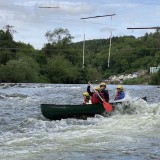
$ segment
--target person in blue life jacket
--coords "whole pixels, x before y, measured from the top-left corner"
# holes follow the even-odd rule
[[[124,89],[123,91],[123,86],[122,85],[118,85],[117,88],[117,93],[115,97],[115,100],[119,100],[124,98],[125,96]]]
[[[100,87],[101,91],[100,89],[100,94],[103,100],[106,100],[104,101],[109,102],[109,93],[107,89],[106,91],[106,84],[107,83],[103,82],[101,84],[100,82]]]

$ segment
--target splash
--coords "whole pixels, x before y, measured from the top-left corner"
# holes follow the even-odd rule
[[[117,113],[120,114],[140,114],[140,115],[144,114],[148,114],[159,115],[160,113],[160,103],[154,103],[150,104],[145,100],[147,99],[136,97],[134,97],[134,98],[127,94],[125,98],[122,100],[116,102],[120,102],[120,103],[116,105],[116,115]]]

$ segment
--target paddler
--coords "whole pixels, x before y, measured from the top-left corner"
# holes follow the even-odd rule
[[[118,85],[117,88],[117,93],[115,97],[115,100],[119,100],[124,98],[125,96],[124,90],[122,85]]]
[[[91,104],[90,97],[89,93],[88,92],[84,92],[83,94],[84,102],[83,100],[83,105],[87,104]]]
[[[91,92],[90,89],[90,83],[88,83],[87,91],[91,97],[91,100],[92,104],[97,104],[101,103],[101,101],[99,97],[96,92],[101,93],[100,92],[100,87],[98,86],[94,87],[95,91],[95,92]]]
[[[103,99],[107,102],[109,102],[109,93],[107,89],[106,91],[106,84],[107,83],[104,82],[100,83],[100,94],[102,98]]]

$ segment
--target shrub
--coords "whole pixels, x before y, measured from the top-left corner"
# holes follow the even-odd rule
[[[158,72],[151,75],[151,78],[149,84],[154,85],[160,85],[160,70],[158,70]]]
[[[3,82],[12,82],[16,83],[29,82],[37,82],[38,80],[38,73],[36,69],[27,62],[21,59],[17,60],[12,60],[8,61],[6,65],[1,65],[0,70],[0,76],[1,74],[0,81]]]

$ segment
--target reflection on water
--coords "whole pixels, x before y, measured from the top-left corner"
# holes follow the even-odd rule
[[[78,84],[80,85],[44,84],[18,84],[16,85],[7,87],[1,86],[0,91],[0,106],[1,110],[0,115],[0,156],[3,159],[31,159],[35,160],[42,159],[80,159],[117,159],[121,160],[128,159],[159,159],[160,155],[160,96],[158,88],[155,86],[124,86],[126,94],[132,99],[132,104],[130,110],[132,114],[125,113],[120,111],[110,117],[105,117],[98,115],[92,118],[88,118],[87,120],[68,119],[64,119],[60,121],[49,121],[42,116],[40,112],[40,103],[73,104],[73,103],[78,104],[82,102],[82,94],[86,89],[86,85]],[[116,93],[116,86],[112,85],[108,85],[111,101]],[[138,98],[147,96],[148,103]]]

